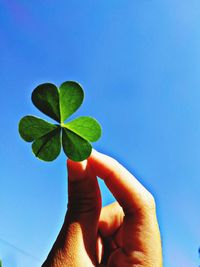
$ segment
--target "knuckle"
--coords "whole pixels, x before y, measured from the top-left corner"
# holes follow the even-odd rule
[[[74,195],[69,195],[68,198],[68,211],[74,214],[82,214],[92,212],[99,210],[99,204],[93,196]]]

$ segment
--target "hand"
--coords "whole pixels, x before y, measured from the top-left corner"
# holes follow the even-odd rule
[[[114,159],[95,151],[93,151],[89,159],[83,162],[79,163],[67,160],[69,182],[68,183],[68,209],[63,226],[55,243],[43,267],[92,267],[96,266],[117,267],[162,267],[162,255],[160,234],[156,216],[154,197],[138,182],[136,178]],[[109,189],[118,201],[103,208],[101,206],[101,195],[96,176],[102,178]]]

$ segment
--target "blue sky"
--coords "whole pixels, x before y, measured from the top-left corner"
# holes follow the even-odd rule
[[[155,196],[163,243],[164,267],[196,267],[199,263],[197,250],[200,244],[199,192],[200,182],[200,74],[200,2],[196,0],[165,0],[161,1],[151,0],[126,0],[94,1],[90,0],[52,1],[0,0],[0,107],[1,111],[0,150],[1,165],[0,184],[0,255],[5,267],[38,267],[45,258],[62,225],[67,203],[66,159],[64,154],[51,164],[42,162],[33,157],[30,145],[22,141],[18,134],[18,122],[23,115],[32,114],[45,118],[31,103],[31,92],[39,83],[50,82],[58,85],[67,80],[75,80],[81,83],[85,90],[85,101],[76,115],[92,115],[101,122],[103,129],[103,137],[93,146],[98,150],[114,157],[126,166]],[[113,198],[100,181],[104,205],[112,202]]]

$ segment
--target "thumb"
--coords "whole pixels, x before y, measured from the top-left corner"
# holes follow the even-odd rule
[[[68,211],[72,216],[77,218],[82,221],[82,219],[89,216],[94,219],[98,219],[93,217],[99,217],[100,212],[101,208],[101,198],[100,191],[97,180],[96,176],[93,172],[87,160],[80,162],[75,162],[69,159],[67,160],[68,178]]]
[[[73,226],[73,233],[75,245],[77,249],[86,250],[88,256],[94,260],[96,252],[96,244],[98,228],[98,223],[100,215],[101,207],[101,197],[97,179],[88,161],[86,160],[82,162],[75,162],[68,159],[67,161],[68,175],[68,209],[66,218],[67,224]]]

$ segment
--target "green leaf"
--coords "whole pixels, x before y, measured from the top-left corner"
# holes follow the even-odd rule
[[[64,127],[74,132],[85,139],[91,142],[95,142],[96,141],[100,138],[101,134],[101,127],[99,123],[94,118],[86,116],[82,116],[78,118],[65,124]]]
[[[82,161],[89,157],[92,151],[92,147],[90,143],[86,140],[76,134],[65,128],[62,128],[62,141],[63,149],[65,153],[71,160],[76,161]]]
[[[47,161],[52,161],[57,158],[57,157],[60,153],[61,148],[60,131],[61,129],[58,125],[56,129],[37,139],[33,142],[32,147],[33,152],[35,155],[37,157],[42,160]]]
[[[48,83],[44,83],[35,88],[33,92],[32,93],[32,101],[35,106],[41,111],[45,114],[56,120],[58,122],[60,122],[60,116],[59,97],[59,92],[57,88],[54,84]]]
[[[84,92],[82,88],[78,83],[71,81],[66,81],[68,82],[64,82],[60,87],[60,105],[61,121],[62,123],[79,108],[83,101],[84,97]]]
[[[92,149],[90,142],[95,142],[101,137],[101,126],[94,118],[83,116],[65,124],[64,125],[65,120],[77,110],[82,104],[84,97],[84,91],[78,82],[70,81],[62,83],[59,89],[53,84],[49,83],[41,84],[35,88],[32,94],[32,102],[40,111],[54,119],[60,124],[58,125],[54,125],[36,117],[28,115],[21,119],[19,123],[19,133],[24,140],[28,142],[32,142],[32,149],[35,156],[44,161],[52,161],[59,155],[61,148],[61,139],[60,132],[62,127],[62,143],[65,154],[71,159],[75,161],[82,161],[90,156]]]
[[[29,115],[22,118],[19,123],[19,131],[20,135],[25,141],[30,142],[31,142],[40,137],[57,128],[57,126],[47,122],[39,118],[32,116]]]

